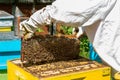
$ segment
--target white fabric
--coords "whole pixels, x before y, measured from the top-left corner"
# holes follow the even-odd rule
[[[45,9],[40,10],[33,14],[30,18],[26,23],[36,28],[40,25],[46,24],[48,23],[46,22],[51,23],[51,21],[55,21],[59,23],[64,23],[62,24],[69,25],[75,27],[81,26],[84,27],[87,34],[94,47],[101,58],[114,69],[118,71],[120,71],[120,21],[120,0],[57,0],[51,5],[49,5],[44,8]]]
[[[96,36],[95,36],[93,44],[95,48],[99,54],[102,59],[116,70],[119,71],[120,71],[120,17],[119,19],[120,15],[120,0],[117,0],[117,1],[113,9],[112,10],[107,16],[104,21],[100,24],[96,33]]]

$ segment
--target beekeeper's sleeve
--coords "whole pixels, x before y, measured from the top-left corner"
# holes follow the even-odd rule
[[[45,6],[47,7],[41,9],[37,11],[32,15],[31,16],[29,19],[20,23],[20,30],[26,31],[32,33],[34,33],[35,30],[42,25],[46,24],[50,24],[52,22],[57,21],[59,23],[72,26],[72,27],[76,27],[86,24],[84,25],[89,25],[93,23],[97,20],[99,19],[103,19],[106,15],[107,14],[106,11],[108,11],[112,8],[109,6],[113,4],[111,0],[75,0],[77,1],[73,0],[57,0],[55,1],[50,5]],[[93,18],[95,19],[90,19]],[[23,29],[24,28],[26,29]]]

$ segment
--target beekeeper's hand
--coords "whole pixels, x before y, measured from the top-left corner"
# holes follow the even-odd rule
[[[51,22],[50,15],[48,13],[48,9],[50,8],[47,7],[45,8],[43,8],[37,11],[33,14],[30,16],[30,18],[24,21],[23,21],[19,24],[20,26],[20,30],[22,38],[26,40],[27,39],[31,38],[36,30],[37,29],[39,28],[37,27],[42,27],[44,25],[49,25]]]
[[[84,32],[84,29],[81,27],[75,27],[77,28],[73,28],[72,33],[78,40],[83,34]]]
[[[73,27],[72,34],[70,35],[65,35],[63,36],[71,39],[81,39],[79,38],[83,35],[84,31],[84,28],[80,27],[75,27],[74,29]],[[58,34],[58,36],[62,36],[64,35]]]
[[[27,25],[27,20],[24,21],[19,24],[20,28],[20,36],[25,40],[26,40],[32,37],[34,33],[34,31],[30,28],[32,28],[28,23]]]

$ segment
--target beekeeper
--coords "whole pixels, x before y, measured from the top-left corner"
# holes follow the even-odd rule
[[[78,27],[84,28],[85,32],[86,32],[88,37],[90,41],[93,45],[96,51],[101,58],[104,62],[111,66],[114,71],[120,72],[120,0],[55,0],[51,5],[47,5],[46,7],[39,10],[34,13],[29,19],[24,21],[20,23],[20,29],[25,39],[30,38],[31,38],[38,27],[44,25],[49,24],[52,22],[56,22],[67,26]],[[116,75],[118,75],[117,73]]]

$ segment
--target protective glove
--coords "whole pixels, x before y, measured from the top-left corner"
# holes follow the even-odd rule
[[[73,28],[72,33],[78,40],[83,34],[84,32],[84,29],[81,27],[75,27],[77,28]]]
[[[31,26],[27,24],[27,20],[24,21],[19,24],[20,28],[20,36],[25,40],[26,40],[32,37],[34,33],[34,32]]]

